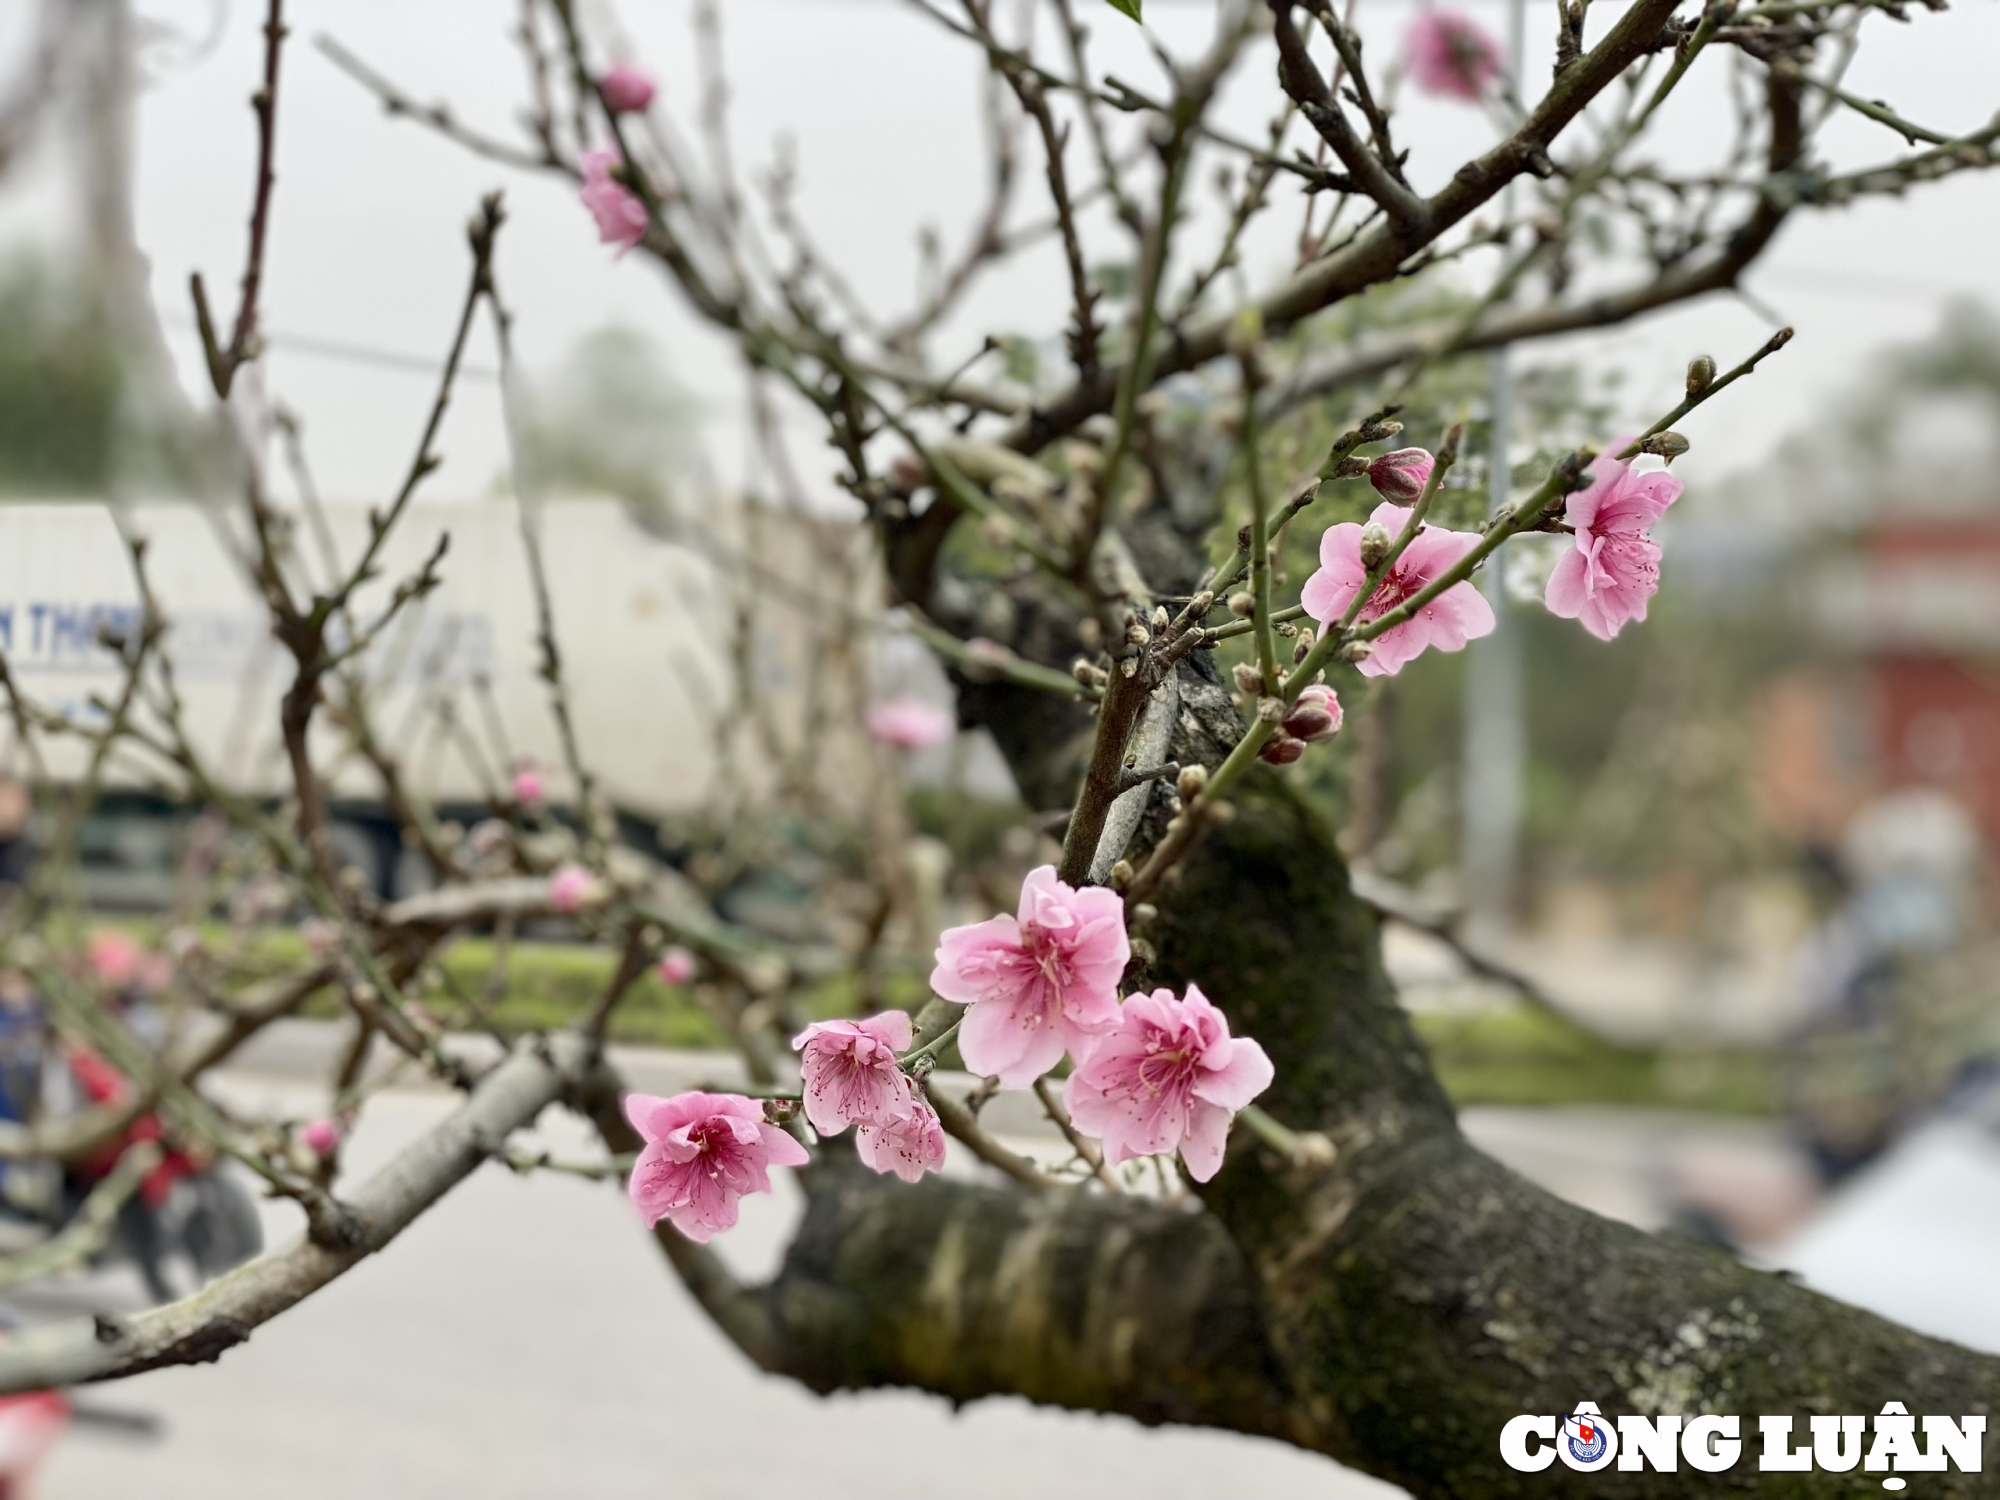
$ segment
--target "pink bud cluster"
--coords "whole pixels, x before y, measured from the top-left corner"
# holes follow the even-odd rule
[[[1297,699],[1258,753],[1261,759],[1273,765],[1289,765],[1302,757],[1308,744],[1331,739],[1339,730],[1345,716],[1335,691],[1323,684],[1311,684],[1302,689]]]
[[[1119,987],[1131,951],[1121,897],[1104,887],[1070,887],[1047,865],[1026,877],[1017,914],[944,931],[930,984],[941,998],[966,1007],[957,1042],[967,1068],[1014,1088],[1032,1085],[1069,1054],[1076,1061],[1063,1097],[1076,1126],[1099,1137],[1111,1166],[1143,1155],[1179,1154],[1191,1178],[1206,1182],[1220,1170],[1231,1120],[1274,1079],[1272,1064],[1255,1040],[1231,1037],[1224,1015],[1192,984],[1181,997],[1165,989],[1120,1000]],[[629,1182],[631,1197],[649,1226],[664,1218],[700,1242],[735,1224],[742,1195],[769,1190],[768,1165],[803,1165],[807,1155],[796,1139],[765,1119],[763,1106],[743,1096],[690,1093],[671,1099],[631,1096],[626,1115],[646,1142]],[[813,1024],[797,1036],[804,1117],[822,1138],[856,1128],[856,1151],[865,1166],[912,1182],[943,1167],[946,1153],[942,1123],[911,1068],[912,1022],[902,1011]]]

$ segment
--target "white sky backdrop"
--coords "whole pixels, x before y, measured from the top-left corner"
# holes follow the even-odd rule
[[[280,181],[265,307],[274,390],[302,415],[323,489],[357,499],[391,492],[409,458],[432,384],[426,374],[340,361],[284,344],[286,334],[435,359],[445,345],[464,281],[463,221],[480,192],[504,185],[511,211],[498,262],[527,361],[546,366],[591,329],[618,320],[651,333],[707,413],[707,456],[725,476],[740,466],[740,381],[724,344],[701,328],[650,262],[612,260],[566,187],[479,160],[411,123],[391,120],[310,44],[329,32],[424,100],[447,99],[465,120],[504,135],[525,97],[521,64],[507,34],[516,7],[493,0],[294,0],[280,132]],[[823,248],[875,306],[892,310],[909,304],[918,226],[934,223],[955,246],[984,198],[979,61],[970,48],[896,0],[729,0],[725,8],[739,161],[761,174],[782,136],[796,141],[803,214]],[[1954,292],[2000,300],[2000,172],[1964,174],[1901,199],[1797,217],[1749,287],[1800,329],[1794,347],[1686,425],[1696,447],[1683,468],[1694,484],[1752,462],[1861,368],[1872,348],[1931,328]],[[197,267],[229,302],[241,262],[254,137],[246,99],[257,75],[262,5],[252,0],[140,0],[140,14],[167,28],[142,105],[137,215],[163,317],[192,389],[197,362],[184,288]],[[1980,126],[2000,105],[2000,3],[1962,0],[1955,11],[1904,25],[1872,18],[1850,88],[1954,134]],[[1717,298],[1572,345],[1627,370],[1633,400],[1650,409],[1672,401],[1688,355],[1707,349],[1726,365],[1763,338],[1769,322],[1735,298]],[[958,349],[988,327],[1045,337],[1058,329],[1064,292],[1057,262],[1046,253],[1016,273],[984,282],[958,326]],[[495,387],[469,382],[450,415],[435,495],[482,491],[505,462]],[[1436,182],[1493,135],[1479,110],[1412,98],[1398,122],[1418,185]],[[669,105],[692,104],[692,45],[686,0],[628,0],[619,13],[640,58],[662,76]],[[50,152],[0,192],[0,243],[61,243],[68,219],[60,155]],[[1690,163],[1718,143],[1728,120],[1720,92],[1685,86],[1659,118],[1669,155]],[[1155,88],[1158,75],[1131,25],[1096,3],[1099,68]],[[1254,135],[1278,98],[1267,60],[1242,67],[1227,103],[1234,123]],[[1212,4],[1151,0],[1152,26],[1178,52],[1198,48],[1212,24]],[[1903,143],[1880,126],[1849,118],[1826,141],[1844,166],[1889,158]],[[1360,0],[1359,15],[1378,65],[1395,50],[1412,9],[1400,0]],[[1554,6],[1530,0],[1528,84],[1547,78]],[[1018,216],[1041,217],[1039,146],[1027,138]],[[17,52],[27,5],[0,0],[0,43]],[[1276,241],[1252,249],[1247,269],[1260,285],[1280,268]],[[1498,30],[1499,0],[1470,0],[1466,8]],[[1297,213],[1288,203],[1276,218],[1292,233]]]

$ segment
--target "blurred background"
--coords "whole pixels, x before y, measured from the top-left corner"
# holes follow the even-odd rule
[[[2000,274],[1991,252],[2000,181],[1970,172],[1917,196],[1797,221],[1739,294],[1517,356],[1517,451],[1623,431],[1673,398],[1689,355],[1747,348],[1787,321],[1797,342],[1693,421],[1652,620],[1607,646],[1541,611],[1536,557],[1515,561],[1503,637],[1370,685],[1331,753],[1298,767],[1387,918],[1388,960],[1476,1139],[1521,1171],[1602,1212],[1716,1242],[1923,1329],[2000,1351],[2000,1298],[1975,1274],[2000,1228],[2000,907]],[[391,4],[297,4],[266,311],[272,457],[314,495],[333,548],[350,548],[410,461],[463,283],[462,220],[481,192],[505,184],[512,218],[499,257],[529,378],[511,449],[492,350],[476,344],[442,430],[444,459],[390,562],[408,568],[448,529],[446,584],[382,650],[386,717],[441,815],[462,831],[521,767],[571,796],[542,700],[512,501],[530,490],[548,504],[551,586],[582,725],[627,845],[674,867],[735,923],[853,960],[803,1002],[818,1015],[913,1002],[938,928],[998,910],[1052,842],[987,737],[957,731],[952,686],[910,623],[881,617],[858,519],[810,441],[796,444],[647,264],[609,259],[566,185],[523,176],[392,118],[312,41],[328,36],[421,98],[501,135],[522,108],[520,66],[498,7],[459,0]],[[612,1193],[490,1167],[389,1254],[208,1369],[166,1372],[80,1396],[34,1491],[47,1497],[656,1493],[664,1471],[694,1495],[877,1490],[870,1441],[947,1455],[960,1494],[1392,1494],[1390,1488],[1267,1444],[989,1404],[958,1413],[908,1393],[820,1400],[753,1374],[687,1303]],[[95,630],[134,604],[107,504],[151,537],[198,738],[247,792],[276,788],[283,772],[268,706],[283,683],[250,593],[207,517],[229,467],[203,403],[187,276],[240,264],[261,7],[221,0],[103,0],[75,11],[0,4],[0,651],[36,693],[80,705],[106,682]],[[901,303],[980,209],[978,60],[889,0],[736,0],[726,14],[740,147],[751,175],[789,174],[796,210],[865,298]],[[213,831],[136,771],[118,774],[80,841],[79,909],[101,939],[156,949],[182,896],[188,849]],[[1990,114],[2000,7],[1977,2],[1867,53],[1856,92],[1922,98],[1938,123],[1967,128]],[[482,1014],[503,1029],[544,1024],[587,1002],[617,959],[553,924],[524,933]],[[730,1015],[711,995],[651,982],[618,1022],[635,1080],[712,1078]],[[216,1081],[245,1106],[305,1097],[336,1043],[327,1018],[275,1027]],[[336,783],[342,857],[387,899],[424,887],[359,765]],[[966,328],[1019,327],[1018,364],[1048,356],[1053,263],[1033,257],[968,300]],[[114,1264],[0,1292],[16,1319],[145,1299],[134,1269]],[[686,5],[627,6],[627,47],[688,98]],[[1415,105],[1403,126],[1417,168],[1456,161],[1487,127],[1476,115]],[[377,1160],[446,1105],[414,1085],[386,1090],[355,1151]],[[1488,378],[1480,364],[1427,375],[1405,420],[1424,443]],[[18,778],[0,785],[0,878],[36,858],[38,818]],[[278,946],[301,938],[245,877],[239,926]],[[1149,0],[1148,21],[1170,41],[1199,35],[1208,7]],[[779,1200],[729,1248],[752,1263],[784,1240]],[[446,988],[485,985],[493,944],[456,947]],[[1408,8],[1365,3],[1359,24],[1392,49]],[[1482,514],[1486,477],[1470,463],[1444,501]],[[1144,66],[1140,41],[1106,30],[1107,67]],[[265,1239],[293,1232],[287,1206],[259,1205]],[[1694,137],[1717,100],[1676,100]],[[1528,18],[1531,61],[1554,45],[1539,11]],[[1417,315],[1411,299],[1366,309],[1383,323]],[[1294,586],[1313,563],[1304,537],[1285,561]],[[740,1459],[774,1421],[788,1440]]]

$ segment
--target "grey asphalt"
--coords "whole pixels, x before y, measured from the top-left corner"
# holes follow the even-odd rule
[[[159,1420],[155,1437],[122,1436],[99,1424],[71,1431],[48,1466],[36,1500],[333,1500],[361,1496],[448,1500],[616,1500],[627,1497],[733,1500],[796,1492],[826,1500],[937,1492],[962,1500],[1032,1495],[1041,1500],[1218,1500],[1218,1496],[1358,1500],[1401,1491],[1274,1442],[1033,1408],[1021,1400],[982,1401],[955,1413],[946,1401],[906,1391],[820,1397],[754,1370],[692,1306],[615,1187],[547,1173],[521,1178],[489,1164],[391,1247],[209,1367],[160,1371],[83,1394],[94,1407]],[[350,1168],[364,1173],[451,1107],[442,1094],[392,1091],[377,1097],[350,1149]],[[797,1203],[754,1199],[727,1249],[749,1273],[775,1262]],[[230,1102],[301,1114],[313,1106],[312,1087],[298,1078],[235,1076],[222,1081]],[[100,1274],[62,1288],[77,1303],[128,1300],[137,1288]],[[540,1135],[560,1151],[583,1155],[590,1144],[574,1121],[552,1111]],[[266,1226],[274,1238],[298,1233],[296,1215],[270,1206]]]
[[[100,1421],[71,1431],[49,1465],[37,1500],[324,1500],[351,1496],[510,1500],[811,1495],[818,1500],[870,1500],[894,1492],[1089,1500],[1392,1500],[1401,1490],[1270,1441],[1035,1408],[1017,1399],[982,1401],[955,1413],[946,1401],[906,1391],[820,1397],[754,1370],[691,1304],[615,1186],[545,1172],[524,1178],[489,1164],[387,1250],[208,1367],[157,1372],[81,1395],[95,1409],[156,1424],[149,1438]],[[1677,1160],[1704,1153],[1739,1164],[1775,1157],[1772,1130],[1762,1125],[1631,1110],[1466,1110],[1467,1133],[1522,1173],[1594,1209],[1653,1229],[1666,1221]],[[335,1032],[298,1022],[276,1028],[212,1087],[243,1111],[301,1118],[317,1111]],[[343,1167],[364,1176],[450,1109],[451,1097],[433,1088],[388,1086],[371,1102]],[[747,1200],[743,1224],[720,1243],[746,1276],[774,1266],[799,1207],[786,1176],[775,1198]],[[733,1078],[729,1060],[708,1054],[637,1051],[617,1054],[633,1087],[659,1093]],[[138,1305],[136,1277],[114,1271],[73,1278],[46,1293],[35,1313]],[[1025,1150],[1055,1144],[1026,1103],[1001,1095],[986,1118]],[[525,1144],[590,1158],[594,1145],[579,1122],[553,1109]],[[290,1205],[265,1205],[267,1237],[275,1243],[300,1232]]]

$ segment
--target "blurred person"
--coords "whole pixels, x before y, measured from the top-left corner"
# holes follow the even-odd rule
[[[0,888],[11,886],[17,888],[24,884],[33,862],[34,852],[30,837],[32,798],[25,783],[12,776],[0,776]]]
[[[1935,788],[1903,786],[1865,804],[1850,821],[1831,860],[1820,860],[1831,908],[1800,946],[1795,968],[1803,1011],[1786,1077],[1787,1111],[1825,1182],[1834,1183],[1874,1158],[1912,1116],[1935,1107],[1974,1071],[1991,1048],[1985,999],[1978,989],[1950,979],[1948,965],[1970,945],[1982,859],[1978,828],[1962,803]]]

